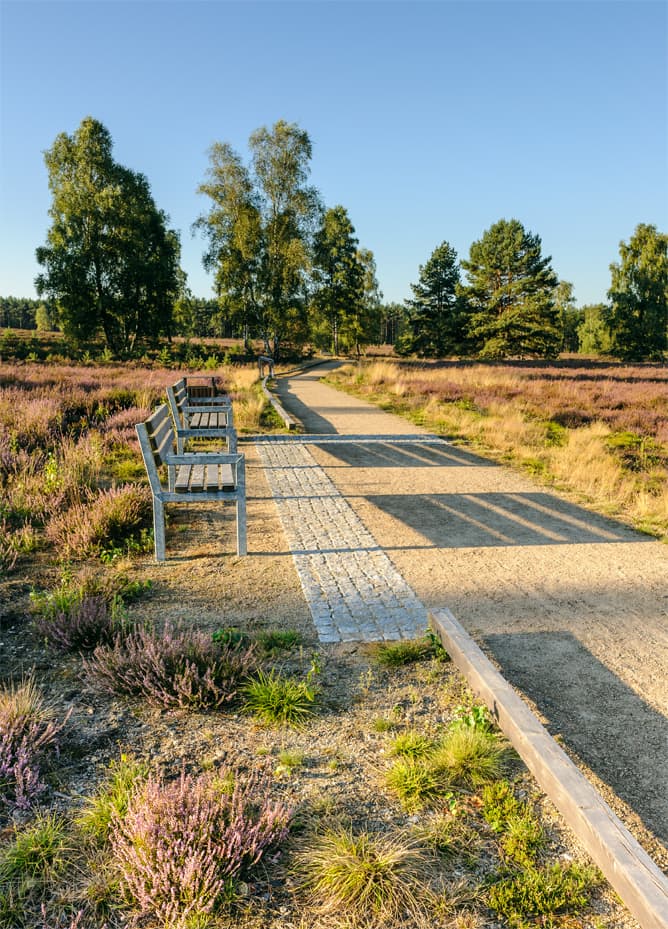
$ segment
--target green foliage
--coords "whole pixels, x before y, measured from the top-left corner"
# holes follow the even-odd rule
[[[433,753],[436,744],[435,741],[414,730],[410,730],[397,736],[393,741],[390,747],[390,754],[402,757],[415,759],[427,757]]]
[[[249,141],[253,175],[228,143],[216,143],[211,147],[208,180],[198,189],[213,201],[209,211],[198,219],[196,226],[206,235],[208,247],[204,257],[205,267],[214,271],[221,309],[246,332],[262,337],[277,359],[282,341],[304,342],[307,336],[304,289],[309,261],[310,231],[319,209],[317,190],[306,185],[312,148],[308,134],[297,126],[280,120],[269,130],[265,126],[252,133]]]
[[[584,354],[593,355],[602,355],[610,353],[612,346],[612,337],[608,327],[609,309],[605,304],[584,305],[581,310],[582,320],[578,326],[579,351]]]
[[[528,868],[534,865],[538,852],[545,846],[547,838],[541,824],[529,808],[525,805],[521,812],[511,814],[506,821],[504,831],[499,841],[500,847],[506,859],[523,868]]]
[[[273,669],[268,673],[260,671],[255,677],[247,682],[242,689],[245,709],[263,722],[269,725],[288,725],[299,728],[304,726],[317,707],[319,688],[313,681],[315,675],[313,667],[304,681],[283,676]]]
[[[489,906],[501,916],[505,918],[513,929],[527,929],[535,925],[540,917],[540,925],[548,928],[558,924],[550,918],[558,914],[576,914],[582,912],[589,903],[592,890],[600,883],[600,877],[596,869],[576,863],[565,865],[557,863],[543,867],[525,869],[519,874],[504,878],[491,886],[489,894]]]
[[[428,635],[421,639],[407,640],[401,640],[394,642],[377,643],[374,647],[372,653],[376,663],[386,667],[398,667],[433,657],[438,654],[439,648],[443,652],[440,642],[433,637]]]
[[[470,283],[460,290],[467,301],[470,313],[469,335],[473,339],[481,357],[487,358],[526,357],[554,358],[561,347],[558,316],[553,299],[557,279],[550,265],[551,257],[542,257],[540,237],[526,231],[519,221],[502,219],[485,232],[480,240],[471,244],[469,261],[461,261]]]
[[[357,834],[342,828],[330,830],[316,838],[300,857],[300,869],[304,875],[303,884],[319,913],[340,918],[342,914],[360,925],[381,925],[407,912],[415,914],[422,909],[425,896],[423,876],[427,860],[426,852],[414,840],[401,836],[375,835],[365,832]]]
[[[212,634],[213,642],[222,647],[235,648],[246,648],[250,645],[252,641],[251,637],[236,627],[232,626],[217,630]]]
[[[465,726],[450,729],[432,757],[430,762],[436,771],[447,775],[451,782],[467,787],[476,787],[497,779],[502,775],[505,765],[506,747],[496,734],[482,729]]]
[[[662,360],[668,348],[668,235],[659,232],[655,226],[647,224],[638,224],[628,244],[622,241],[620,245],[620,262],[611,264],[611,285],[608,295],[610,302],[607,323],[612,335],[611,353],[624,360]]]
[[[411,285],[413,299],[405,301],[408,308],[408,324],[411,334],[402,341],[401,353],[412,352],[424,357],[442,357],[460,352],[466,347],[466,306],[457,294],[460,281],[460,275],[456,251],[447,242],[443,242],[434,251],[424,266],[419,267],[419,282]]]
[[[314,310],[326,321],[330,339],[329,346],[335,355],[339,353],[339,334],[347,319],[354,315],[362,297],[363,270],[358,258],[358,241],[354,234],[355,230],[344,207],[337,206],[326,211],[314,240],[314,273],[315,291],[313,297]]]
[[[504,830],[509,819],[521,812],[522,805],[515,795],[510,784],[505,780],[499,780],[483,787],[482,796],[483,805],[482,810],[484,818],[495,832],[499,833]]]
[[[459,705],[455,711],[455,717],[451,725],[451,729],[460,728],[465,728],[488,732],[492,730],[493,724],[489,711],[485,705],[481,704],[474,704],[470,706]]]
[[[41,813],[25,827],[16,827],[12,839],[0,851],[0,888],[6,889],[11,885],[20,888],[45,882],[62,873],[65,865],[65,855],[67,848],[67,834],[65,821],[54,813]]]
[[[100,330],[104,333],[107,347],[114,355],[126,355],[132,352],[138,340],[169,331],[173,304],[180,285],[178,234],[167,228],[167,216],[155,206],[146,177],[117,164],[112,157],[112,141],[108,130],[96,120],[86,116],[73,136],[61,133],[45,156],[53,202],[50,211],[52,222],[46,245],[37,249],[37,260],[45,269],[36,280],[37,291],[56,300],[64,333],[78,342],[91,338]]]
[[[414,811],[432,803],[446,794],[450,786],[450,781],[445,772],[436,768],[428,758],[422,758],[402,757],[390,768],[386,775],[386,784],[390,791],[396,795],[406,811]]]
[[[289,651],[302,643],[302,639],[301,635],[298,631],[291,629],[283,630],[271,630],[258,634],[257,638],[257,642],[262,651],[267,655],[272,656],[284,651]]]
[[[107,778],[98,788],[95,794],[86,800],[77,820],[77,824],[85,835],[90,836],[97,844],[104,844],[109,837],[111,827],[115,818],[122,818],[127,810],[130,799],[137,787],[148,775],[148,766],[123,753],[119,760],[111,762]]]

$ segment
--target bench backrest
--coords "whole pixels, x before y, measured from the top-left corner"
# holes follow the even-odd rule
[[[167,386],[166,391],[169,405],[175,424],[179,427],[183,421],[182,410],[187,401],[187,390],[185,378],[183,378],[171,386]]]
[[[167,456],[174,453],[175,447],[175,433],[171,418],[166,404],[162,404],[145,422],[139,423],[135,427],[139,440],[143,458],[151,486],[155,494],[161,490],[158,468],[165,463]]]

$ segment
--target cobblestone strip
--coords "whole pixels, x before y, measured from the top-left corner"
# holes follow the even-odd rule
[[[326,642],[393,640],[418,636],[427,628],[427,614],[425,608],[305,446],[298,441],[284,441],[256,445],[264,467],[320,640]]]

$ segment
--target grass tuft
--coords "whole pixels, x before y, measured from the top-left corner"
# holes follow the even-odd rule
[[[446,773],[453,783],[469,788],[476,787],[498,779],[504,774],[507,747],[494,732],[468,727],[455,727],[449,731],[432,757],[431,762],[436,771]]]
[[[261,671],[243,686],[244,706],[247,711],[267,725],[288,725],[298,728],[303,726],[316,709],[319,692],[318,687],[309,680],[298,680],[284,676],[273,669],[268,673]]]
[[[322,915],[339,918],[343,915],[358,925],[381,925],[401,917],[420,913],[423,906],[424,885],[423,880],[428,853],[412,839],[402,836],[374,835],[367,832],[357,833],[341,828],[330,830],[318,837],[300,856],[300,868],[304,875],[303,884],[315,909]]]

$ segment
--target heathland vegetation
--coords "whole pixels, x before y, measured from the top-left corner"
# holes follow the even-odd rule
[[[231,614],[204,623],[184,605],[165,610],[164,579],[149,583],[151,506],[133,429],[177,375],[166,367],[23,362],[0,365],[0,598],[3,671],[0,686],[0,928],[5,929],[197,929],[231,927],[288,929],[294,925],[482,929],[489,927],[596,925],[621,928],[625,919],[598,874],[576,851],[550,808],[481,707],[475,705],[433,636],[350,654],[319,650],[311,629],[278,628],[270,611],[241,626]],[[253,365],[210,366],[232,394],[238,428],[256,431],[272,427]],[[225,574],[235,572],[235,559],[222,556]],[[161,607],[151,613],[151,600],[162,592]]]

